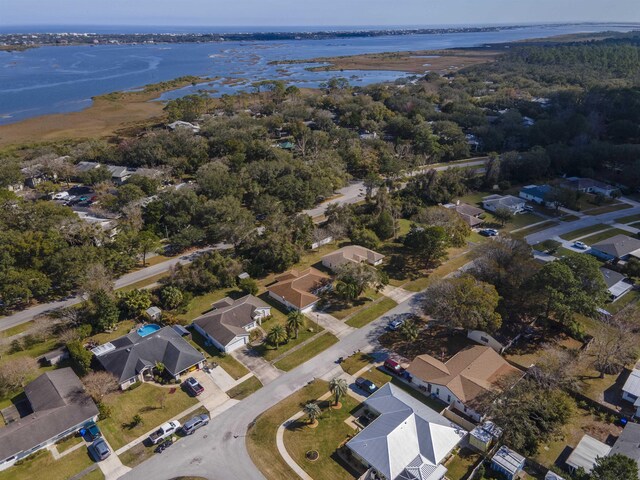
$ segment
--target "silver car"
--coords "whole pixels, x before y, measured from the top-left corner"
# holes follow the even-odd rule
[[[209,416],[205,414],[200,414],[202,415],[197,415],[185,422],[182,427],[182,430],[185,435],[190,435],[194,433],[198,429],[208,424],[210,420]]]

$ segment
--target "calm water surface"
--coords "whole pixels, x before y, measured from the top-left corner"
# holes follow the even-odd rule
[[[44,114],[69,112],[83,109],[90,105],[92,96],[129,89],[186,75],[243,79],[238,84],[225,85],[220,81],[206,87],[215,90],[216,95],[250,88],[251,82],[267,79],[283,79],[290,84],[313,87],[333,77],[341,76],[349,79],[352,84],[362,85],[384,81],[392,81],[408,74],[401,72],[375,71],[309,72],[304,69],[309,65],[269,65],[270,61],[292,59],[310,59],[318,57],[382,52],[479,46],[486,44],[571,33],[603,31],[607,30],[628,31],[638,27],[630,25],[564,25],[560,26],[539,26],[491,32],[370,37],[328,40],[311,40],[231,42],[201,44],[149,45],[109,45],[66,47],[42,47],[19,52],[0,52],[0,125]],[[182,89],[164,94],[163,100],[191,93],[204,86],[199,86]]]

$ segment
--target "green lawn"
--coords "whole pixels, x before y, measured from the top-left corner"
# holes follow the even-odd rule
[[[17,335],[26,331],[33,326],[33,320],[25,323],[12,327],[6,330],[0,331],[0,338],[7,338],[12,336]]]
[[[244,376],[249,373],[249,370],[241,363],[232,356],[228,354],[224,354],[218,350],[215,346],[211,345],[207,346],[205,338],[196,331],[191,329],[191,334],[192,338],[189,342],[206,357],[208,361],[217,363],[230,375],[236,380]]]
[[[144,383],[137,388],[121,392],[116,392],[105,397],[104,402],[111,407],[111,417],[107,419],[98,421],[98,425],[113,448],[117,449],[197,403],[196,399],[191,397],[181,389],[179,385],[170,388],[156,386]],[[144,419],[142,424],[132,428],[125,427],[137,413]]]
[[[590,226],[579,229],[560,235],[560,238],[570,241],[589,234],[603,230],[609,229],[608,225],[600,224]]]
[[[619,218],[616,221],[619,223],[626,224],[630,224],[636,222],[640,222],[640,214],[634,214],[636,215],[631,215]]]
[[[286,420],[299,411],[301,405],[318,398],[328,391],[328,383],[321,380],[315,380],[290,396],[281,401],[258,417],[253,427],[249,430],[246,440],[247,449],[253,462],[260,470],[266,478],[275,479],[297,478],[297,476],[284,461],[278,451],[276,444],[276,433],[279,426]]]
[[[72,435],[63,440],[56,443],[56,447],[59,453],[61,453],[82,442],[83,441],[82,437],[78,434],[72,434]]]
[[[530,213],[520,214],[514,215],[512,219],[504,227],[509,231],[516,229],[522,228],[536,223],[543,222],[545,219],[538,216]]]
[[[614,204],[595,208],[593,209],[583,210],[583,213],[587,215],[598,215],[618,211],[628,209],[633,207],[626,203],[620,203]]]
[[[640,229],[640,222],[637,222],[629,224],[630,227],[636,228]]]
[[[300,466],[315,480],[350,480],[355,477],[337,461],[336,451],[341,444],[358,432],[344,422],[352,412],[358,409],[359,403],[348,395],[341,400],[342,408],[338,410],[331,409],[329,400],[318,402],[322,409],[322,414],[318,420],[318,427],[309,429],[305,416],[284,431],[284,441],[286,449],[296,462]],[[305,453],[313,449],[319,453],[319,458],[315,461],[306,460]]]
[[[386,297],[370,305],[367,309],[359,311],[354,315],[347,319],[345,323],[350,326],[356,328],[360,328],[374,320],[396,306],[398,305],[394,300]]]
[[[382,294],[371,289],[366,291],[365,291],[363,295],[354,301],[349,303],[342,303],[336,297],[336,303],[334,303],[325,308],[325,311],[336,318],[341,320],[357,313],[357,312],[366,310],[373,302],[382,296]]]
[[[547,229],[558,224],[554,221],[545,221],[539,224],[511,234],[514,238],[523,238],[528,235]]]
[[[618,312],[630,304],[637,303],[640,298],[640,291],[636,290],[631,290],[614,302],[610,304],[605,305],[605,309],[611,313],[614,314]]]
[[[603,232],[601,232],[581,239],[579,240],[583,242],[588,245],[592,245],[599,242],[612,237],[619,234],[628,235],[633,235],[626,231],[620,229],[612,228],[608,230]]]
[[[160,281],[163,278],[167,277],[170,274],[167,272],[163,272],[158,274],[157,274],[147,278],[123,287],[117,290],[119,291],[126,292],[136,289],[141,289],[149,286]]]
[[[231,399],[242,400],[261,388],[262,388],[262,384],[258,378],[253,376],[236,386],[226,392]]]
[[[307,361],[339,341],[332,333],[325,333],[302,347],[298,350],[288,355],[274,364],[275,367],[285,371],[289,371]]]
[[[445,463],[447,470],[447,478],[451,480],[461,480],[466,479],[468,475],[478,463],[481,459],[481,455],[478,453],[468,448],[462,448]]]
[[[446,261],[434,270],[429,275],[407,283],[402,287],[403,289],[414,292],[418,292],[423,290],[436,280],[443,278],[447,275],[457,270],[472,260],[472,252],[466,252]]]
[[[268,361],[272,361],[301,343],[309,339],[325,329],[307,318],[305,318],[305,327],[299,330],[298,335],[298,339],[292,338],[277,348],[266,343],[256,346],[255,350]],[[275,325],[279,324],[286,327],[286,316],[281,313],[280,316],[273,315],[270,319],[263,321],[262,327],[266,333]],[[272,307],[272,315],[274,310]]]
[[[354,375],[366,366],[372,364],[372,358],[368,354],[362,353],[357,353],[346,358],[341,364],[342,369],[350,375]]]
[[[95,334],[86,339],[86,341],[93,341],[99,344],[103,344],[120,337],[128,334],[133,328],[136,324],[136,322],[132,320],[124,320],[126,321],[119,322],[116,327],[112,332]]]
[[[411,224],[414,223],[409,220],[405,219],[399,219],[398,222],[398,230],[397,235],[399,236],[403,236],[407,234],[410,230]]]
[[[219,289],[221,290],[216,290],[207,294],[194,297],[189,303],[186,312],[177,316],[177,318],[186,324],[189,323],[211,309],[211,305],[217,301],[239,291],[232,289]]]
[[[16,465],[0,472],[0,480],[31,480],[45,478],[48,480],[66,480],[79,473],[90,466],[94,463],[90,457],[86,448],[81,448],[76,451],[72,452],[58,460],[54,460],[50,452],[46,450],[42,450],[36,453],[33,458],[25,460],[21,465]]]

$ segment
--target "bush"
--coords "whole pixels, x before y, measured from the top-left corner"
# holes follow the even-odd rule
[[[141,381],[137,381],[131,385],[131,386],[127,389],[132,390],[139,387],[142,383]]]
[[[238,286],[243,292],[247,294],[255,295],[259,292],[259,287],[257,281],[251,278],[244,278],[240,280]]]
[[[98,415],[99,420],[103,420],[111,417],[112,411],[110,406],[102,402],[97,403],[97,405],[99,413],[99,417]]]
[[[92,326],[89,324],[83,324],[76,328],[76,333],[79,339],[84,339],[88,337],[92,334]]]
[[[80,341],[72,341],[67,344],[67,348],[69,352],[72,362],[77,367],[78,373],[82,376],[89,372],[93,355],[91,352],[84,348]]]
[[[24,347],[22,342],[21,339],[15,339],[11,342],[9,352],[11,354],[19,352],[24,350]]]

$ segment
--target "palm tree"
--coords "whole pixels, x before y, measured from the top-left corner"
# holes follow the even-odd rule
[[[321,414],[321,409],[315,402],[311,402],[304,405],[303,410],[305,414],[309,417],[309,423],[313,425]]]
[[[419,328],[417,323],[413,320],[408,320],[402,325],[401,330],[402,335],[409,341],[414,341],[418,338],[419,332]]]
[[[269,331],[267,335],[267,340],[278,349],[280,344],[286,341],[288,337],[287,331],[283,326],[278,324],[272,327]]]
[[[348,385],[345,379],[337,377],[332,379],[330,383],[329,388],[331,392],[335,397],[335,404],[337,407],[340,403],[340,398],[346,394],[348,389]]]
[[[337,281],[335,286],[335,290],[338,295],[348,300],[355,300],[359,294],[358,290],[358,286],[351,282]]]
[[[295,332],[295,339],[299,339],[298,338],[299,329],[304,326],[305,318],[303,314],[299,311],[295,310],[289,313],[287,319],[287,329],[291,332]]]

